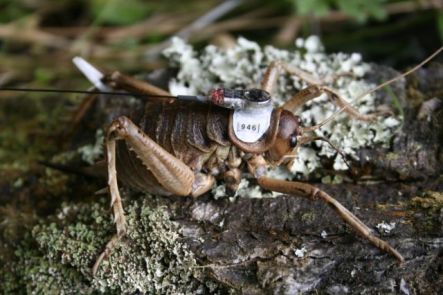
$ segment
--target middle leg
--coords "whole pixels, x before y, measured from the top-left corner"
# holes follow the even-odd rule
[[[170,93],[160,88],[149,83],[123,74],[117,71],[105,74],[102,80],[108,85],[109,85],[115,89],[120,89],[125,90],[131,93],[140,94],[152,95],[163,96],[170,96]]]

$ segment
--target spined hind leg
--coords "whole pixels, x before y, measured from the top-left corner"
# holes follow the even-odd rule
[[[116,140],[124,140],[127,144],[135,153],[140,160],[153,175],[163,188],[172,194],[184,196],[191,195],[195,196],[203,193],[211,187],[213,182],[213,178],[202,174],[196,174],[187,166],[181,161],[165,150],[150,138],[127,117],[120,117],[113,121],[107,132],[106,140],[108,171],[108,184],[117,232],[107,244],[105,249],[100,255],[94,265],[92,271],[94,276],[101,263],[112,251],[118,242],[126,233],[126,221],[122,205],[121,197],[118,189],[116,165]]]
[[[373,234],[371,229],[369,228],[357,217],[336,200],[323,191],[309,184],[297,182],[280,180],[264,177],[259,177],[258,180],[259,185],[265,189],[291,195],[300,195],[313,200],[319,199],[327,204],[349,225],[359,234],[371,242],[376,247],[392,255],[400,262],[404,262],[404,259],[402,255],[385,241],[381,240]]]

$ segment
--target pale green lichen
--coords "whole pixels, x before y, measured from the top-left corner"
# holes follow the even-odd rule
[[[283,194],[276,192],[264,192],[260,186],[251,184],[246,178],[242,178],[236,191],[233,196],[229,197],[230,201],[234,201],[237,197],[244,198],[249,198],[253,199],[262,198],[273,198]],[[222,184],[212,187],[211,193],[214,199],[227,198],[226,186],[222,183]]]
[[[390,222],[388,223],[384,221],[376,225],[376,227],[379,233],[382,234],[388,234],[393,230],[395,229],[396,225],[396,223],[394,222]]]
[[[103,156],[103,151],[104,133],[102,129],[98,129],[95,136],[96,138],[95,143],[82,146],[76,150],[80,153],[82,160],[91,165],[95,163],[97,160]]]
[[[137,293],[160,294],[192,294],[204,292],[208,288],[197,279],[201,274],[193,254],[185,243],[181,241],[180,229],[171,220],[165,207],[152,205],[146,199],[142,201],[128,201],[126,205],[128,230],[127,236],[116,248],[108,259],[103,262],[94,278],[91,274],[91,268],[94,262],[114,232],[114,226],[105,201],[88,204],[71,205],[65,204],[59,212],[52,218],[53,222],[40,224],[34,228],[16,251],[18,261],[15,267],[16,282],[9,284],[30,294],[48,294],[123,293],[130,294]]]
[[[361,55],[357,53],[349,54],[340,53],[332,54],[326,54],[322,44],[318,37],[312,36],[306,39],[297,39],[295,43],[297,48],[293,50],[283,50],[270,46],[261,47],[256,43],[239,37],[236,45],[229,49],[225,50],[209,45],[200,52],[195,51],[192,47],[180,39],[173,39],[171,47],[164,51],[165,56],[170,60],[171,65],[180,68],[177,77],[170,81],[169,87],[172,94],[207,94],[211,89],[222,85],[228,88],[237,88],[260,87],[260,82],[267,67],[272,61],[278,60],[305,71],[324,81],[326,85],[334,89],[346,100],[354,105],[363,114],[374,112],[376,108],[374,94],[358,97],[375,86],[361,78],[370,71],[370,66],[362,61]],[[355,120],[350,120],[346,114],[340,114],[335,120],[315,132],[320,136],[326,136],[345,154],[356,159],[358,149],[376,144],[387,145],[400,121],[396,117],[382,118],[371,124]],[[316,141],[317,150],[305,146],[300,149],[291,169],[293,173],[309,174],[321,166],[320,156],[334,157],[334,170],[344,170],[348,169],[343,160],[328,144],[322,141]],[[307,103],[298,113],[306,126],[318,124],[333,114],[336,109],[328,100],[325,94]],[[273,94],[273,99],[276,104],[280,105],[298,91],[307,86],[306,82],[297,77],[283,74],[278,80],[277,90]]]

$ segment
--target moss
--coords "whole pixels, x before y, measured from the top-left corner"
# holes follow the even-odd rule
[[[422,197],[419,197],[419,196],[412,198],[411,203],[414,207],[426,209],[428,209],[432,211],[437,211],[443,208],[443,192],[429,191]]]
[[[202,292],[208,288],[197,279],[202,276],[192,253],[180,239],[180,229],[171,220],[165,207],[152,205],[146,199],[126,202],[128,229],[128,235],[102,264],[94,278],[91,274],[91,268],[95,260],[114,233],[114,226],[111,222],[107,200],[103,200],[99,203],[74,205],[65,203],[59,212],[50,218],[48,222],[37,225],[26,236],[15,252],[17,259],[11,274],[3,273],[4,291],[8,293],[21,292],[30,294],[113,293],[136,293],[169,294]]]
[[[417,231],[421,232],[421,233],[425,232],[432,235],[441,230],[443,224],[442,223],[441,214],[443,206],[443,193],[436,191],[428,191],[422,196],[417,196],[411,199],[408,206],[411,211],[411,215],[415,216],[414,225]]]
[[[28,171],[34,162],[42,159],[44,155],[54,152],[57,147],[53,137],[60,131],[61,121],[67,116],[65,107],[67,99],[58,97],[52,96],[48,96],[42,97],[41,95],[28,93],[26,96],[8,97],[2,99],[0,110],[0,171],[18,170],[24,172]],[[12,126],[15,128],[7,128]]]
[[[310,224],[315,221],[316,217],[316,214],[313,212],[306,212],[308,213],[304,213],[301,217],[301,220],[306,223],[309,224]]]

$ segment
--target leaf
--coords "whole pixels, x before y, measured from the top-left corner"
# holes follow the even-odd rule
[[[147,3],[140,0],[94,0],[90,2],[91,10],[95,17],[95,23],[98,24],[123,25],[127,25],[135,23],[145,18],[149,15],[150,11],[150,7]]]
[[[366,22],[369,17],[373,17],[380,20],[386,17],[387,14],[383,4],[388,0],[373,0],[369,1],[363,0],[355,0],[351,1],[347,0],[336,0],[338,8],[348,15],[356,19],[356,21],[362,23]]]
[[[25,7],[22,2],[18,1],[2,0],[0,0],[0,23],[7,23],[13,21],[14,21],[27,15],[31,13],[31,9]]]
[[[45,68],[37,68],[34,72],[34,80],[43,84],[47,84],[48,83],[55,78],[55,74],[53,70]]]
[[[440,40],[443,42],[443,11],[439,11],[437,15],[437,26],[439,33]]]
[[[293,0],[293,1],[297,14],[302,15],[307,15],[311,14],[317,16],[322,16],[326,15],[329,11],[330,9],[330,5],[329,0],[308,0],[310,1],[302,0]]]

